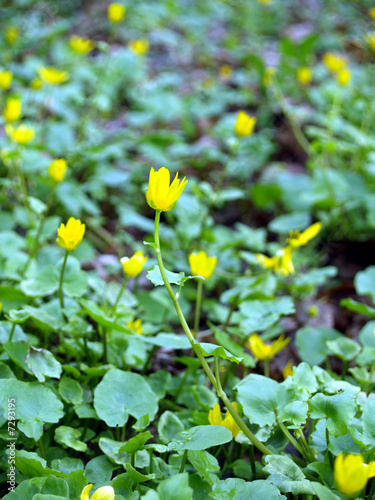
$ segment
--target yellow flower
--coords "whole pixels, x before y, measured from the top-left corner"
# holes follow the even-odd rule
[[[361,455],[349,454],[345,456],[342,452],[335,460],[334,467],[334,477],[337,489],[342,493],[350,497],[355,496],[358,492],[362,490],[367,483],[369,476],[371,472],[371,468],[364,463]]]
[[[55,159],[49,164],[48,171],[49,177],[58,183],[63,181],[64,180],[67,167],[67,163],[65,159]]]
[[[125,257],[120,259],[124,273],[128,277],[134,277],[138,275],[142,272],[144,265],[149,257],[144,256],[142,251],[137,251],[131,258]]]
[[[308,242],[317,236],[321,229],[322,224],[319,222],[313,224],[306,229],[301,233],[298,231],[291,233],[287,241],[289,245],[293,248],[297,248],[301,246],[305,246]]]
[[[268,66],[270,67],[266,67],[264,73],[263,78],[263,82],[266,87],[270,86],[272,83],[273,78],[277,72],[277,69],[274,67]]]
[[[19,29],[15,27],[7,27],[5,31],[5,40],[12,46],[19,37]]]
[[[66,225],[62,223],[57,232],[58,237],[56,241],[57,241],[58,245],[63,248],[70,252],[74,251],[79,244],[82,240],[85,232],[85,224],[82,224],[79,219],[74,219],[72,216],[68,221]]]
[[[307,85],[311,82],[313,74],[311,69],[307,67],[299,67],[297,71],[297,78],[300,84],[301,83],[303,85]]]
[[[113,3],[109,5],[108,10],[108,18],[111,22],[116,23],[121,22],[125,16],[126,11],[125,7],[121,4],[117,3]]]
[[[65,71],[57,70],[56,68],[52,67],[42,67],[38,69],[38,72],[42,80],[50,84],[51,85],[59,85],[65,82],[69,79],[69,73]]]
[[[78,35],[72,35],[70,38],[70,42],[69,42],[71,47],[76,53],[84,55],[92,51],[94,47],[94,44],[90,39],[77,36]]]
[[[5,125],[5,131],[8,136],[14,141],[21,145],[25,145],[34,139],[35,135],[34,129],[24,124],[20,125],[16,128],[9,124]]]
[[[368,33],[365,37],[366,42],[367,42],[371,49],[371,50],[375,52],[375,33]]]
[[[18,121],[21,117],[21,112],[22,106],[21,99],[12,97],[9,97],[6,102],[4,110],[4,117],[7,122],[13,122]]]
[[[293,374],[293,364],[291,360],[289,360],[284,368],[283,367],[282,374],[284,379],[285,379],[289,376],[292,376]]]
[[[326,66],[331,72],[336,73],[342,69],[346,66],[346,59],[343,57],[330,52],[327,53],[323,55],[323,61]]]
[[[115,494],[114,489],[110,486],[105,486],[96,490],[92,496],[91,495],[91,500],[114,500],[115,498]],[[93,486],[94,485],[90,484],[86,486],[85,487],[81,494],[80,500],[89,500],[89,494]]]
[[[202,276],[206,281],[210,278],[214,270],[217,263],[217,257],[210,257],[203,251],[196,253],[192,253],[188,255],[189,264],[191,269],[192,275],[197,276]]]
[[[275,271],[278,270],[279,266],[279,258],[276,256],[272,257],[268,257],[262,254],[258,253],[257,255],[256,253],[256,258],[259,263],[263,268],[267,269],[271,269]]]
[[[143,330],[142,329],[142,321],[139,319],[135,320],[133,320],[129,321],[126,325],[128,328],[132,330],[136,333],[140,335],[142,335]]]
[[[176,175],[172,183],[170,185],[170,173],[168,169],[163,167],[156,172],[152,167],[149,176],[149,183],[146,195],[147,202],[150,207],[156,210],[165,211],[169,211],[174,208],[188,181],[185,176],[182,180],[178,179],[178,172]]]
[[[240,136],[248,136],[252,134],[256,123],[256,118],[248,115],[244,111],[240,111],[237,116],[234,128],[236,133]]]
[[[275,341],[271,342],[271,344],[267,344],[263,342],[261,338],[255,333],[254,333],[249,336],[248,345],[251,350],[253,354],[257,359],[261,361],[270,360],[290,342],[290,338],[284,338],[284,335],[282,335]]]
[[[351,78],[351,71],[346,68],[342,68],[337,74],[337,81],[341,86],[345,86],[350,82]]]
[[[232,76],[233,72],[233,70],[231,66],[226,64],[224,65],[222,65],[219,69],[219,76],[224,79],[228,79]]]
[[[242,431],[238,426],[231,415],[227,409],[227,411],[223,420],[219,404],[216,404],[213,409],[209,410],[208,418],[210,425],[221,425],[225,427],[231,431],[233,438]],[[233,402],[232,404],[236,411],[238,410],[237,403]]]
[[[4,70],[0,71],[0,88],[3,90],[7,90],[10,86],[12,81],[13,75],[14,74],[10,71],[9,71]]]
[[[42,78],[37,77],[36,78],[32,80],[30,85],[34,90],[38,90],[42,87],[43,83],[41,79]]]
[[[141,39],[129,41],[128,46],[131,51],[135,54],[142,56],[144,55],[148,52],[149,48],[149,42],[147,38],[141,38]]]
[[[0,302],[0,315],[2,311],[2,302]]]
[[[368,12],[371,18],[375,21],[375,7],[372,7]]]
[[[288,246],[278,252],[280,257],[280,259],[279,268],[275,271],[284,276],[288,276],[289,274],[293,274],[295,271],[292,260],[292,247]]]

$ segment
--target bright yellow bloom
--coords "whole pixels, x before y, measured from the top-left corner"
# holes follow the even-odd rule
[[[128,328],[132,330],[136,333],[140,335],[142,335],[143,330],[142,329],[142,323],[141,319],[136,319],[138,320],[133,320],[129,321],[126,325]]]
[[[178,172],[176,175],[172,183],[170,183],[170,173],[168,169],[163,167],[156,172],[152,167],[149,176],[149,183],[146,195],[146,199],[149,206],[155,210],[166,211],[173,209],[186,186],[188,182],[185,176],[181,181],[178,177]]]
[[[5,131],[8,136],[14,141],[21,145],[25,145],[34,139],[35,135],[34,129],[24,124],[19,125],[18,127],[14,127],[8,123],[5,127]]]
[[[0,315],[2,311],[2,302],[0,302]]]
[[[367,483],[369,476],[371,472],[371,468],[365,464],[361,455],[349,454],[345,456],[342,452],[335,460],[334,467],[334,477],[337,489],[342,493],[350,497],[355,496],[358,492],[362,490]]]
[[[365,37],[366,42],[367,42],[371,49],[371,50],[375,52],[375,33],[368,33]]]
[[[290,359],[285,366],[282,371],[283,378],[285,379],[289,376],[292,376],[293,374],[293,363]]]
[[[65,177],[67,167],[67,163],[65,159],[55,159],[49,164],[48,171],[49,177],[58,183],[63,181]]]
[[[58,237],[56,241],[57,241],[58,245],[63,248],[70,252],[74,251],[79,244],[82,240],[85,232],[85,224],[82,224],[79,219],[74,219],[72,216],[68,221],[66,225],[62,223],[57,232]]]
[[[331,72],[336,73],[342,69],[346,66],[346,58],[342,57],[330,52],[327,53],[323,55],[323,61],[326,66]]]
[[[69,43],[70,43],[70,47],[77,53],[82,55],[87,54],[93,50],[94,46],[94,44],[90,39],[77,36],[78,35],[71,35]]]
[[[227,409],[227,411],[223,420],[219,404],[216,404],[213,409],[209,410],[208,418],[210,425],[221,425],[230,430],[232,433],[233,438],[242,431],[238,426],[231,415]],[[236,411],[238,410],[237,403],[233,402],[232,404]]]
[[[31,81],[30,85],[34,90],[38,90],[42,87],[43,83],[41,79],[42,78],[37,77]]]
[[[263,78],[263,82],[266,87],[270,86],[272,83],[273,78],[276,74],[277,73],[277,69],[274,67],[268,66],[270,67],[266,67],[264,73]]]
[[[109,5],[108,10],[108,18],[111,22],[116,23],[121,22],[125,16],[126,11],[125,7],[121,4],[117,3],[113,3]]]
[[[227,79],[231,77],[233,73],[233,70],[231,66],[226,64],[224,65],[222,65],[219,69],[219,76],[224,79]]]
[[[124,273],[128,277],[134,277],[138,275],[142,272],[144,265],[148,259],[148,257],[144,255],[142,251],[137,251],[131,258],[125,257],[120,259]]]
[[[105,486],[96,490],[93,495],[92,495],[90,500],[114,500],[115,498],[115,494],[114,489],[110,486]],[[85,487],[81,494],[80,500],[89,500],[89,494],[93,486],[94,485],[90,484],[86,486]]]
[[[22,107],[21,98],[9,97],[6,102],[4,110],[4,117],[7,122],[13,122],[18,121],[21,117]]]
[[[66,82],[69,78],[70,76],[68,72],[59,70],[53,67],[42,67],[38,69],[38,72],[42,80],[50,84],[51,85],[59,85]]]
[[[264,343],[260,336],[255,333],[250,335],[248,342],[248,346],[251,350],[253,354],[257,359],[261,361],[270,360],[290,342],[290,338],[285,338],[283,334],[276,340],[268,344]]]
[[[144,55],[148,52],[149,48],[149,42],[147,38],[141,38],[141,39],[129,41],[128,46],[131,51],[135,54],[142,56]]]
[[[375,7],[372,7],[368,12],[371,18],[375,21]]]
[[[217,262],[217,257],[210,257],[203,251],[196,253],[192,253],[188,255],[189,264],[191,269],[192,275],[196,276],[200,276],[207,280],[210,278],[216,266]]]
[[[275,271],[278,270],[279,266],[279,258],[276,256],[272,257],[268,257],[262,254],[258,253],[257,255],[256,253],[256,258],[259,263],[263,268],[267,269],[271,269]]]
[[[236,133],[240,136],[248,136],[252,134],[256,123],[256,117],[252,117],[248,115],[244,111],[240,111],[237,116],[234,129]]]
[[[7,27],[5,31],[5,40],[11,45],[13,45],[19,37],[19,29],[15,27]]]
[[[311,82],[313,75],[312,70],[308,67],[299,67],[297,71],[297,78],[300,84],[301,83],[303,85],[307,85]]]
[[[278,273],[284,276],[288,276],[289,274],[293,274],[295,271],[292,260],[292,247],[288,246],[278,252],[280,259],[279,267],[277,270]]]
[[[297,248],[301,246],[305,246],[308,242],[317,236],[321,229],[322,224],[319,222],[313,224],[306,229],[301,233],[298,231],[291,233],[287,241],[289,245],[293,248]]]
[[[337,82],[342,86],[346,86],[350,82],[351,78],[352,75],[350,70],[346,68],[344,68],[338,72],[337,75]]]
[[[3,90],[7,90],[10,86],[12,81],[13,75],[14,74],[10,71],[9,71],[4,70],[0,71],[0,88]]]

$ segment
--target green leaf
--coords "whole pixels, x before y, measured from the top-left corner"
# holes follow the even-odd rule
[[[304,425],[307,419],[308,410],[308,406],[306,402],[300,401],[292,401],[285,406],[282,410],[279,417],[281,422],[290,422],[294,425],[287,425],[287,427],[292,428],[298,428],[302,425]]]
[[[183,473],[181,474],[177,474],[162,481],[157,488],[160,500],[176,500],[178,497],[178,500],[192,500],[193,490],[189,486],[189,477],[187,473]]]
[[[185,276],[185,272],[176,273],[169,271],[165,269],[165,272],[169,282],[171,284],[183,285],[187,280],[195,278],[203,280],[205,279],[200,276]],[[155,265],[153,269],[147,272],[146,278],[150,280],[155,286],[160,286],[165,285],[158,265]]]
[[[247,482],[242,479],[234,478],[230,478],[223,481],[219,481],[213,486],[212,493],[209,495],[215,500],[286,500],[285,496],[280,494],[279,489],[269,482],[264,480],[258,480],[250,482]]]
[[[328,487],[321,484],[321,483],[316,482],[312,482],[310,483],[312,487],[319,499],[320,500],[341,500],[341,497],[340,497],[332,492]]]
[[[356,291],[358,295],[370,296],[373,302],[375,303],[375,266],[369,266],[364,270],[357,273],[354,279],[354,284]]]
[[[299,391],[303,392],[304,391],[308,393],[312,393],[316,392],[318,388],[318,384],[315,376],[311,368],[306,362],[303,362],[293,369],[293,375],[292,377],[293,383]]]
[[[43,383],[46,376],[59,379],[61,375],[62,371],[61,364],[58,362],[50,351],[43,349],[37,349],[33,347],[30,347],[26,358],[26,362],[35,376],[39,382]]]
[[[190,349],[191,345],[186,335],[181,335],[170,333],[160,333],[154,337],[152,336],[143,336],[141,337],[144,342],[158,346],[162,347],[166,347],[172,349]]]
[[[268,225],[269,230],[278,234],[283,234],[288,235],[290,231],[302,230],[311,224],[311,215],[307,212],[295,212],[290,214],[282,215],[274,219]]]
[[[368,400],[362,415],[362,425],[364,433],[364,437],[366,441],[366,443],[373,447],[375,446],[375,399],[368,399]]]
[[[245,415],[252,424],[257,424],[261,427],[270,426],[276,423],[276,419],[275,412],[280,412],[293,397],[284,386],[267,377],[255,374],[250,374],[235,386],[238,393],[238,400],[241,404]]]
[[[63,416],[63,404],[50,389],[37,383],[27,383],[11,379],[0,380],[0,406],[2,406],[4,413],[4,417],[6,417],[7,399],[10,395],[16,399],[16,419],[19,420],[18,427],[25,435],[38,441],[43,433],[43,425],[46,423],[57,423]]]
[[[55,267],[51,266],[47,266],[42,269],[43,270],[33,278],[22,281],[20,286],[22,291],[28,296],[35,297],[43,297],[47,295],[50,295],[57,291],[59,286],[59,275],[58,271]]]
[[[87,288],[87,274],[81,270],[80,262],[74,257],[70,255],[67,260],[63,278],[63,293],[72,298],[80,297],[86,292]],[[56,265],[59,277],[60,277],[62,264],[64,259],[61,259]]]
[[[327,418],[326,427],[328,429],[329,433],[336,437],[345,434],[355,415],[357,410],[357,406],[355,401],[356,395],[350,391],[345,391],[332,396],[327,396],[320,393],[316,394],[308,403],[311,417],[319,419],[323,418]]]
[[[214,344],[208,343],[200,343],[195,341],[194,345],[197,345],[199,350],[204,357],[211,356],[218,356],[222,358],[238,364],[242,361],[243,358],[236,357],[222,347]]]
[[[80,384],[75,380],[67,376],[64,376],[59,383],[58,389],[60,394],[64,401],[71,403],[75,405],[83,403],[83,390]]]
[[[138,419],[147,414],[148,414],[151,420],[155,417],[158,407],[157,403],[158,399],[145,380],[141,375],[134,373],[113,369],[106,373],[106,374],[96,388],[94,394],[94,406],[100,418],[105,421],[108,426],[113,427],[119,426],[123,427],[128,420],[129,414]]]
[[[267,479],[283,493],[292,493],[293,495],[308,494],[314,494],[314,490],[312,489],[310,481],[308,481],[302,471],[288,456],[274,455],[267,455],[264,459],[266,466],[262,469],[271,476]]]
[[[233,314],[233,321],[238,322],[243,330],[248,332],[257,331],[263,331],[275,324],[283,315],[293,314],[295,311],[294,303],[290,297],[279,297],[272,300],[251,300],[245,301],[240,304],[238,313]]]
[[[22,450],[16,452],[15,464],[17,468],[24,476],[29,477],[47,477],[51,475],[59,477],[65,478],[68,476],[63,472],[51,469],[46,465],[46,461],[40,458],[36,453],[32,453]]]
[[[152,438],[152,434],[148,431],[146,431],[138,434],[126,442],[126,444],[121,447],[119,451],[120,452],[134,453],[140,450],[144,449],[144,446],[147,441],[151,438]]]
[[[6,342],[3,346],[10,359],[17,365],[19,366],[29,374],[33,374],[26,362],[29,345],[23,342]]]
[[[211,425],[203,425],[199,426],[193,427],[187,431],[180,432],[176,440],[169,443],[168,449],[176,451],[183,450],[202,450],[228,442],[232,440],[232,435],[231,431],[223,426]]]
[[[375,348],[375,333],[374,335],[375,327],[375,321],[369,321],[361,330],[359,334],[359,340],[364,347],[366,347]]]
[[[73,449],[77,451],[86,452],[88,446],[84,442],[79,440],[79,438],[82,434],[80,430],[67,426],[58,426],[55,431],[55,438],[56,442],[65,446]]]
[[[200,476],[205,480],[212,486],[218,481],[218,477],[212,473],[220,470],[220,467],[216,458],[205,450],[188,450],[188,459],[189,461],[197,471]]]
[[[107,457],[103,455],[99,455],[101,456],[97,456],[88,462],[85,468],[85,475],[89,483],[105,482],[108,483],[111,479],[113,470],[115,467],[113,463],[109,461]]]
[[[119,452],[120,448],[122,447],[124,443],[115,441],[111,439],[107,438],[99,438],[99,447],[108,458],[112,461],[116,463],[124,466],[131,461],[131,455],[125,452]],[[138,468],[146,467],[150,464],[149,453],[147,450],[142,450],[137,453],[135,465]]]
[[[375,318],[375,308],[371,307],[367,305],[354,300],[350,298],[348,298],[340,301],[340,306],[348,309],[359,314],[367,315],[368,316],[372,318]]]
[[[301,359],[311,365],[320,365],[326,358],[329,351],[326,342],[331,340],[335,340],[342,336],[339,332],[333,329],[325,328],[315,328],[308,326],[298,330],[296,334],[296,345]]]
[[[85,312],[93,319],[99,324],[109,329],[123,332],[130,335],[129,330],[126,326],[122,326],[119,322],[108,316],[94,301],[83,299],[81,299],[80,302]],[[129,320],[132,318],[129,312],[129,317],[125,319]]]
[[[177,435],[184,430],[184,426],[181,421],[176,414],[170,411],[165,411],[160,417],[158,423],[158,434],[161,442],[167,444],[178,437]]]
[[[330,352],[338,357],[342,360],[346,360],[349,361],[353,359],[357,356],[361,349],[359,344],[353,340],[345,337],[341,337],[337,339],[332,341],[327,341],[326,344]]]

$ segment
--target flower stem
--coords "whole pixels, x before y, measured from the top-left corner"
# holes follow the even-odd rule
[[[284,425],[278,418],[276,415],[276,420],[280,428],[283,433],[287,438],[290,442],[300,454],[306,458],[304,451],[299,444],[293,437],[288,430]]]
[[[69,252],[67,249],[65,255],[61,270],[59,286],[59,292],[60,308],[63,309],[64,307],[63,287],[63,278],[67,260]]]
[[[114,315],[116,311],[118,304],[125,289],[127,284],[128,278],[129,277],[125,277],[125,278],[122,285],[116,300],[114,305],[112,309],[112,315]]]
[[[273,452],[264,445],[255,437],[242,420],[221,387],[220,382],[216,378],[199,349],[184,316],[176,296],[173,291],[165,272],[161,254],[159,234],[159,227],[161,211],[157,210],[155,217],[154,235],[155,243],[155,249],[158,263],[161,275],[169,295],[174,305],[182,327],[192,347],[212,385],[220,398],[239,427],[253,444],[255,446],[264,454],[273,454]]]
[[[185,468],[185,465],[187,460],[188,450],[185,450],[183,455],[180,468],[179,473],[183,473]]]
[[[199,327],[200,315],[201,303],[202,295],[203,281],[198,279],[197,290],[196,305],[195,309],[194,326],[194,332],[196,338],[197,336],[198,331]]]
[[[15,330],[16,324],[17,323],[13,323],[11,328],[8,340],[8,342],[11,342],[12,340],[13,335]]]
[[[301,445],[306,451],[306,452],[310,462],[311,460],[312,462],[316,461],[316,459],[307,441],[301,428],[298,428],[295,432],[297,438],[299,438]]]
[[[268,360],[264,360],[264,376],[268,378],[270,378],[270,371],[269,360],[267,359]]]

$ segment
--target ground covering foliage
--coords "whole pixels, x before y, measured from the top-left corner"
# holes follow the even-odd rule
[[[375,338],[375,244],[375,106],[374,102],[375,6],[370,0],[142,0],[123,3],[15,0],[0,5],[0,206],[0,342],[0,417],[2,494],[6,500],[206,500],[251,500],[375,498]]]

